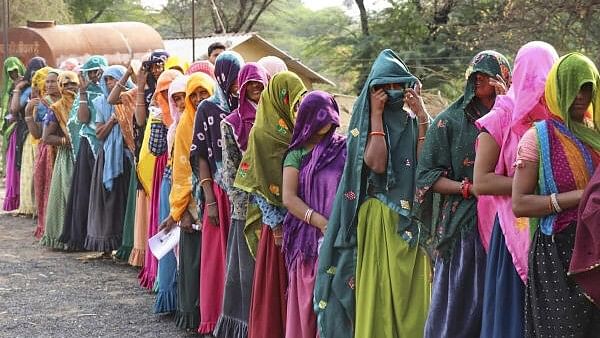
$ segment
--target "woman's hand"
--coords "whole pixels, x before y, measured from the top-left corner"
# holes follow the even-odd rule
[[[372,115],[381,116],[383,115],[383,111],[388,98],[387,94],[384,89],[379,89],[371,92],[370,97],[370,107],[371,113]]]
[[[19,91],[26,87],[27,87],[28,83],[21,75],[15,82],[15,87],[14,89]]]
[[[218,207],[218,205],[216,201],[209,203],[206,204],[206,208],[207,216],[209,220],[213,225],[218,226],[219,226]]]
[[[193,219],[189,211],[185,211],[183,215],[180,222],[180,229],[187,233],[192,233],[194,230],[192,226],[193,220]]]
[[[281,247],[283,242],[283,232],[282,227],[283,226],[279,225],[277,227],[272,230],[273,231],[274,241],[276,246]]]
[[[427,114],[423,100],[421,96],[421,85],[419,81],[414,88],[407,88],[405,91],[405,102],[408,106],[411,111],[417,116],[420,122],[426,122],[429,118]],[[426,121],[420,121],[424,119]]]
[[[79,83],[79,87],[80,93],[83,92],[87,91],[87,88],[89,84],[89,82],[82,72],[78,73]]]
[[[159,227],[160,230],[165,230],[166,233],[170,232],[173,228],[177,226],[177,222],[171,217],[173,216],[170,216],[162,222]]]
[[[147,70],[141,65],[136,77],[136,83],[138,87],[138,90],[144,91],[145,86],[147,82],[147,78],[148,74]]]
[[[496,75],[496,78],[490,78],[489,80],[489,84],[495,88],[496,95],[505,95],[508,89],[508,86],[504,80],[500,75]]]

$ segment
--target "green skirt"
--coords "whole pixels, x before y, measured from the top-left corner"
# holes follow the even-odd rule
[[[66,207],[72,179],[73,165],[72,153],[70,149],[65,147],[57,147],[57,153],[52,176],[46,212],[45,221],[46,226],[44,235],[41,241],[42,245],[56,249],[64,249],[66,245],[58,240],[62,233],[65,219]]]
[[[423,337],[424,327],[428,312],[430,301],[431,284],[429,278],[431,271],[430,262],[424,251],[417,246],[411,248],[396,231],[400,216],[374,197],[366,200],[359,209],[357,232],[356,309],[355,337]]]

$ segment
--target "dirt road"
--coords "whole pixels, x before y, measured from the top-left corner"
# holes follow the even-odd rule
[[[84,253],[69,253],[49,250],[37,244],[32,235],[35,227],[33,219],[0,214],[0,337],[188,337],[192,336],[176,328],[172,317],[153,315],[152,310],[154,296],[138,286],[137,279],[137,269],[108,260],[89,261],[85,262],[76,259]]]

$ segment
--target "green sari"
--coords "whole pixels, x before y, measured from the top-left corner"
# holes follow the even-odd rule
[[[475,57],[466,72],[467,83],[464,94],[448,108],[437,116],[428,131],[419,160],[417,171],[415,203],[413,213],[414,219],[420,224],[423,244],[427,251],[435,257],[448,258],[462,232],[470,232],[477,228],[477,202],[475,198],[465,199],[459,194],[443,195],[433,193],[431,188],[441,176],[459,182],[466,178],[472,183],[475,157],[475,142],[479,132],[475,124],[476,120],[489,112],[489,109],[482,105],[475,96],[475,73],[484,73],[494,78],[498,73],[510,84],[510,70],[508,62],[505,57],[495,51],[483,51]]]
[[[9,77],[9,72],[16,70],[19,76],[23,76],[26,70],[24,64],[16,57],[9,57],[4,62],[2,78],[3,85],[0,99],[0,130],[3,136],[2,149],[2,153],[5,154],[8,143],[8,137],[12,129],[7,131],[8,126],[5,125],[6,121],[6,117],[8,114],[10,103],[11,91],[13,90],[14,86],[13,80]]]
[[[418,135],[418,124],[403,108],[403,91],[389,91],[383,115],[384,129],[388,148],[386,174],[374,174],[364,164],[364,154],[370,129],[370,91],[376,84],[399,83],[409,87],[413,86],[417,81],[399,57],[391,50],[383,50],[374,63],[369,76],[353,109],[347,144],[348,154],[343,174],[319,255],[319,263],[315,287],[315,304],[321,337],[394,337],[398,336],[415,337],[422,335],[429,302],[429,263],[424,252],[416,245],[419,239],[419,230],[410,218],[413,197]]]

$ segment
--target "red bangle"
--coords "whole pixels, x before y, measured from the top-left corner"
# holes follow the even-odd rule
[[[461,182],[461,192],[462,196],[464,199],[468,199],[471,197],[469,192],[471,185],[471,183],[466,179]]]
[[[369,136],[385,136],[386,134],[384,132],[380,131],[373,131],[369,133]]]

